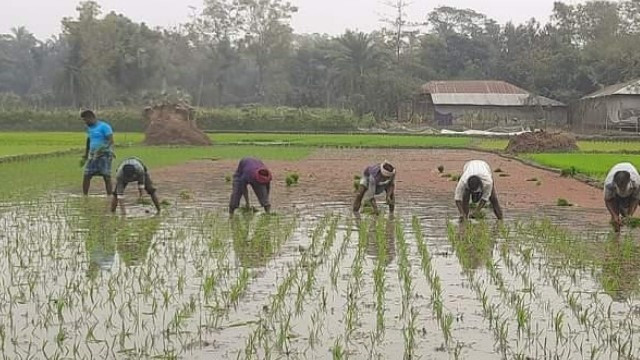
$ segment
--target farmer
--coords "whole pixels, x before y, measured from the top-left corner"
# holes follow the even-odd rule
[[[491,202],[495,215],[499,220],[503,220],[503,215],[494,186],[491,169],[485,161],[479,160],[473,160],[466,163],[463,168],[463,172],[460,178],[455,191],[455,200],[460,216],[460,220],[464,221],[469,218],[470,202],[477,203],[477,206],[472,218],[477,218],[488,201]]]
[[[612,218],[611,220],[616,232],[619,232],[622,225],[622,217],[631,217],[637,209],[640,198],[640,176],[637,170],[631,163],[620,163],[612,167],[607,176],[604,183],[604,198],[606,206]]]
[[[233,176],[233,188],[229,205],[229,212],[231,216],[239,206],[241,198],[244,196],[246,207],[250,208],[248,189],[248,185],[251,186],[261,205],[267,213],[270,211],[271,205],[269,201],[270,185],[272,179],[272,175],[261,160],[255,158],[247,157],[240,160],[239,164],[236,171]]]
[[[156,190],[152,182],[146,167],[140,159],[133,157],[131,157],[124,160],[119,166],[116,171],[116,185],[112,200],[111,211],[114,213],[119,202],[124,214],[125,210],[123,201],[125,188],[131,182],[137,182],[138,187],[139,201],[143,195],[142,191],[145,190],[150,196],[158,214],[161,210],[158,199],[156,195]]]
[[[375,196],[385,191],[386,195],[386,202],[389,206],[389,211],[393,214],[395,207],[395,179],[396,171],[395,167],[386,161],[382,163],[370,166],[365,169],[361,179],[356,198],[353,204],[353,212],[358,214],[363,201],[370,201],[374,214],[379,214],[377,205],[375,200]]]
[[[97,119],[95,113],[90,110],[85,110],[81,112],[81,117],[85,122],[87,130],[87,136],[85,152],[81,164],[84,165],[83,191],[84,195],[88,194],[92,177],[97,176],[103,177],[107,195],[111,195],[112,191],[111,174],[111,163],[114,156],[112,148],[114,143],[113,140],[113,131],[109,124],[103,121]]]

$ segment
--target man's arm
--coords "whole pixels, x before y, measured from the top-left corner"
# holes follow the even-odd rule
[[[111,135],[107,135],[107,143],[109,147],[112,147],[114,145],[114,141],[113,134],[109,134]]]
[[[458,209],[461,221],[462,220],[468,220],[469,214],[469,203],[471,194],[469,190],[468,189],[464,189],[461,198],[463,200],[456,200],[456,205]]]
[[[615,202],[615,198],[612,198],[608,200],[605,199],[605,203],[608,210],[611,216],[611,221],[613,225],[616,232],[619,232],[621,227],[622,223],[617,207]]]
[[[88,136],[86,140],[85,152],[83,158],[84,160],[88,159],[89,152],[90,146],[90,139]]]
[[[160,203],[157,197],[156,192],[153,192],[150,196],[154,205],[156,208],[157,213],[159,214],[161,211]]]
[[[387,189],[387,204],[389,205],[389,209],[390,213],[393,213],[395,209],[395,183],[391,183]]]
[[[490,201],[492,205],[493,209],[495,215],[498,220],[503,220],[503,214],[497,195],[497,193],[494,186],[491,194]]]
[[[359,212],[361,206],[362,200],[367,189],[364,185],[360,185],[358,189],[358,192],[355,199],[354,198],[353,208],[353,212],[357,213],[358,212]]]

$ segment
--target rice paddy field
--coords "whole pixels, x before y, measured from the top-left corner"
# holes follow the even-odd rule
[[[313,180],[321,173],[305,173],[302,168],[336,169],[350,177],[361,169],[346,168],[349,149],[318,153],[309,137],[283,146],[266,146],[255,143],[285,141],[269,136],[242,141],[230,134],[223,144],[209,148],[153,148],[136,145],[141,140],[132,133],[129,146],[117,149],[118,160],[130,155],[141,156],[150,167],[164,204],[161,216],[150,215],[148,203],[131,204],[127,216],[109,214],[98,182],[91,197],[80,197],[78,153],[36,158],[21,157],[0,164],[0,353],[4,359],[285,359],[635,359],[640,357],[640,249],[637,230],[627,229],[615,236],[607,225],[604,208],[563,208],[545,205],[506,209],[507,219],[497,223],[486,210],[486,220],[458,224],[450,194],[412,188],[411,181],[398,182],[401,193],[396,214],[351,214],[352,185]],[[258,156],[286,171],[300,171],[300,185],[276,187],[273,214],[244,210],[230,218],[225,208],[230,188],[223,170],[245,155]],[[395,156],[418,167],[422,158],[448,158],[447,151],[400,153],[370,150],[378,156]],[[76,146],[70,134],[45,134],[53,146]],[[15,139],[2,146],[34,146],[19,135],[0,134]],[[568,162],[582,169],[605,160],[583,161],[576,157]],[[543,189],[546,183],[536,186],[522,180],[522,189]],[[539,162],[558,161],[569,155],[556,154]],[[507,205],[515,194],[504,188]]]

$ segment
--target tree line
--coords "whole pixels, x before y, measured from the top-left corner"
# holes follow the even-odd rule
[[[408,20],[407,0],[389,0],[390,16],[381,23],[380,29],[369,33],[348,30],[339,36],[294,33],[289,21],[298,9],[283,0],[205,0],[202,9],[187,23],[172,29],[151,28],[114,12],[103,14],[98,2],[81,1],[74,16],[62,19],[62,32],[46,40],[38,39],[24,27],[16,27],[8,34],[0,35],[0,109],[29,106],[33,108],[126,106],[143,104],[168,94],[187,99],[195,106],[214,107],[253,104],[272,106],[339,108],[388,120],[397,118],[401,107],[415,95],[421,85],[429,80],[480,79],[504,80],[545,96],[567,103],[604,86],[640,77],[640,0],[596,1],[575,5],[555,2],[551,19],[544,24],[534,18],[523,24],[502,24],[476,11],[442,6],[423,16],[425,23],[414,23]]]

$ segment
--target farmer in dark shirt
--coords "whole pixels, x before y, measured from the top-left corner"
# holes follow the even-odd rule
[[[384,190],[386,193],[386,201],[389,206],[389,211],[393,214],[395,207],[395,180],[396,170],[394,166],[385,161],[383,163],[370,166],[365,169],[361,179],[357,195],[353,205],[353,209],[354,213],[358,213],[360,209],[362,201],[370,201],[374,214],[378,214],[378,209],[375,199],[375,195],[381,194]]]
[[[239,206],[241,197],[245,197],[246,207],[250,208],[248,192],[248,184],[252,187],[262,207],[269,213],[271,206],[269,201],[270,183],[272,179],[272,175],[261,160],[247,157],[241,160],[236,171],[233,176],[233,188],[229,205],[229,212],[231,216]]]
[[[88,194],[92,176],[101,176],[104,180],[107,195],[111,195],[112,190],[111,175],[111,165],[113,157],[113,146],[114,142],[112,129],[108,123],[97,119],[95,113],[89,109],[81,112],[81,117],[86,124],[87,136],[85,153],[82,159],[82,165],[84,166],[83,191],[84,195]]]
[[[124,160],[119,166],[116,172],[116,187],[112,197],[111,211],[114,213],[119,202],[124,214],[125,208],[123,203],[124,193],[127,184],[131,182],[137,182],[138,186],[139,199],[141,199],[143,189],[149,194],[155,206],[158,214],[160,211],[160,205],[156,194],[156,190],[152,182],[147,169],[140,159],[133,157]]]

